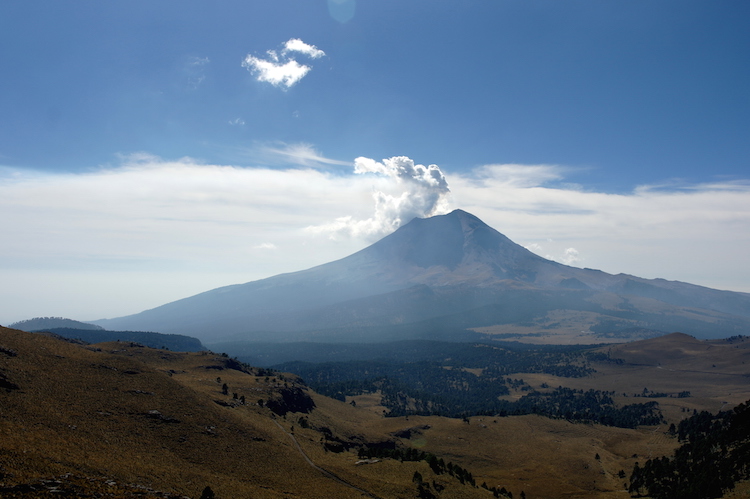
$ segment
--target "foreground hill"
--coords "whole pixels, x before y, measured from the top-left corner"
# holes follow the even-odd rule
[[[196,498],[207,485],[227,495],[231,491],[237,497],[282,497],[287,487],[294,485],[274,471],[288,466],[299,467],[296,479],[301,491],[313,486],[321,492],[310,497],[331,497],[340,493],[337,487],[313,473],[282,435],[274,430],[271,418],[251,419],[213,403],[211,395],[186,386],[168,372],[149,366],[135,353],[145,349],[122,343],[103,344],[100,348],[87,348],[52,338],[1,328],[0,376],[6,389],[0,393],[1,405],[0,425],[3,436],[0,454],[0,482],[6,483],[2,497],[12,496],[12,485],[34,484],[42,477],[65,482],[62,477],[70,474],[101,487],[127,495],[143,487]],[[216,387],[215,375],[224,371],[213,355],[193,356],[184,366],[202,363],[205,380],[220,397],[221,384]],[[153,350],[153,361],[167,362],[186,355]],[[261,397],[269,397],[264,389]]]
[[[227,357],[209,352],[180,353],[148,348],[134,343],[116,342],[85,346],[54,338],[0,327],[0,497],[42,497],[63,495],[79,497],[200,497],[207,486],[220,498],[247,498],[414,497],[416,488],[411,476],[419,469],[428,477],[429,469],[425,462],[401,465],[397,460],[383,464],[375,474],[355,465],[356,453],[342,451],[371,442],[394,448],[394,438],[361,422],[378,418],[371,413],[312,394],[296,377],[251,368]],[[469,498],[486,496],[484,492],[451,479],[438,479],[444,497]]]
[[[750,294],[714,290],[684,283],[609,274],[597,270],[575,268],[544,259],[519,246],[469,213],[459,210],[446,215],[412,221],[371,246],[344,259],[302,271],[209,291],[130,316],[94,322],[109,329],[148,330],[192,335],[210,343],[228,336],[256,341],[286,340],[375,342],[409,338],[476,338],[487,334],[505,338],[543,338],[544,343],[554,343],[560,335],[565,342],[590,343],[646,337],[678,330],[702,338],[738,335],[750,329]]]

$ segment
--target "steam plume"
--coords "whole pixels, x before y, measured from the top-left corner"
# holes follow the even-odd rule
[[[375,174],[385,178],[387,182],[383,190],[376,190],[373,194],[375,205],[374,215],[368,219],[358,220],[349,216],[338,218],[332,223],[308,228],[313,232],[328,233],[333,237],[346,235],[357,237],[376,238],[381,237],[395,230],[405,223],[416,217],[427,217],[448,212],[448,203],[447,198],[450,192],[446,179],[437,164],[426,166],[415,164],[413,160],[404,156],[397,156],[378,162],[370,158],[360,157],[355,159],[354,174]]]

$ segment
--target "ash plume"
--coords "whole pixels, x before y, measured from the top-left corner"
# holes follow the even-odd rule
[[[318,233],[327,233],[334,238],[338,236],[364,237],[370,239],[379,238],[392,232],[415,217],[427,217],[448,212],[448,196],[450,192],[446,178],[438,166],[433,164],[428,166],[417,164],[411,159],[405,156],[395,156],[379,162],[369,158],[359,157],[355,159],[354,173],[360,175],[375,175],[386,182],[379,183],[380,189],[373,192],[373,199],[375,203],[375,210],[372,217],[365,219],[356,219],[351,216],[340,217],[333,222],[319,226],[308,227],[308,230]]]

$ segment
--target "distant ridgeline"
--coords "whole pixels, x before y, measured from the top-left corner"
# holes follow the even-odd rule
[[[65,338],[79,340],[88,343],[97,343],[113,341],[125,341],[139,343],[152,348],[163,348],[175,351],[192,352],[206,349],[198,339],[188,336],[176,334],[164,334],[155,332],[135,331],[109,331],[95,325],[64,318],[44,317],[17,322],[8,327],[29,332],[49,332]]]
[[[60,317],[37,317],[31,319],[20,321],[9,325],[8,327],[28,332],[46,330],[49,328],[65,328],[83,330],[97,330],[102,331],[105,329],[100,326],[88,323]]]

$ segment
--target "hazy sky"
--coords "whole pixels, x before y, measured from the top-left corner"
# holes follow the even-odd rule
[[[750,1],[730,1],[339,0],[71,2],[23,0],[0,2],[0,325],[35,316],[61,316],[85,320],[129,314],[216,287],[302,269],[346,256],[413,218],[463,208],[534,252],[571,265],[750,292]]]

